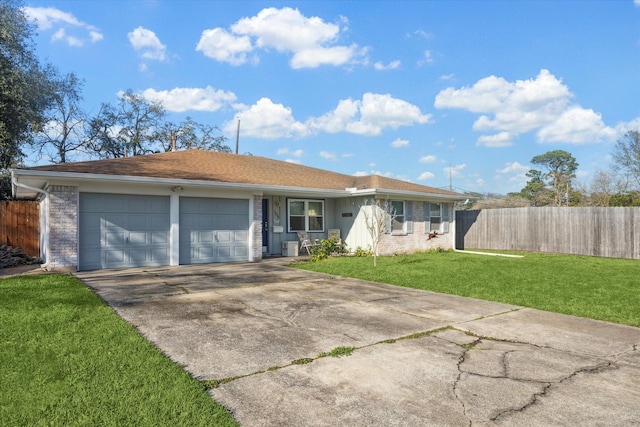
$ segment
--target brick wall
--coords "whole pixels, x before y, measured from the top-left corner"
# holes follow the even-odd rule
[[[413,215],[413,232],[405,234],[384,234],[381,238],[379,245],[379,251],[380,255],[389,255],[422,251],[439,248],[446,249],[452,249],[454,246],[452,228],[449,228],[450,232],[440,235],[432,240],[428,240],[428,230],[425,230],[425,224],[423,220],[424,214],[424,202],[411,202]]]
[[[67,186],[53,185],[48,189],[49,193],[49,225],[50,229],[49,242],[49,250],[47,262],[50,269],[76,269],[78,262],[78,244],[77,240],[78,232],[78,189],[74,186]]]
[[[253,196],[253,218],[251,228],[253,235],[253,244],[251,249],[252,251],[254,261],[258,261],[262,259],[262,196]]]

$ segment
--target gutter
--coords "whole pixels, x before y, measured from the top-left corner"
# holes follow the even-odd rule
[[[376,188],[366,189],[349,188],[341,189],[334,189],[303,187],[297,187],[216,181],[150,177],[142,176],[114,175],[71,172],[60,172],[25,170],[15,170],[18,174],[33,177],[79,180],[94,180],[127,183],[156,184],[172,186],[177,185],[195,187],[204,187],[235,190],[239,189],[251,191],[257,191],[261,194],[276,192],[295,194],[305,194],[324,195],[331,197],[373,196],[377,195],[414,197],[422,199],[426,196],[438,200],[448,201],[465,200],[468,196],[398,190],[380,189]]]
[[[41,188],[34,187],[18,182],[13,170],[11,172],[11,180],[13,185],[17,187],[21,187],[31,191],[34,191],[38,193],[43,194],[48,206],[49,193]],[[40,265],[40,267],[46,270],[49,266],[49,239],[47,235],[47,238],[43,239],[43,243],[45,247],[41,250],[41,254],[43,252],[47,255],[45,263]],[[49,215],[48,209],[46,211],[47,219],[46,223],[48,229],[49,223],[48,215]],[[14,193],[13,190],[12,188],[12,193]]]

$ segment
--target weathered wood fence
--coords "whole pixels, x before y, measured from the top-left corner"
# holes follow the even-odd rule
[[[40,256],[39,233],[39,202],[35,201],[0,201],[0,244],[15,247],[21,248],[23,252],[31,256],[36,257]]]
[[[456,212],[456,248],[506,250],[574,254],[605,257],[640,259],[640,208],[636,207],[587,208],[569,207],[529,207],[525,208],[493,209]]]

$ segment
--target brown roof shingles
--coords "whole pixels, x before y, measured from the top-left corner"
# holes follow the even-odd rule
[[[211,181],[231,183],[338,190],[355,187],[359,189],[368,188],[462,196],[457,193],[374,175],[370,176],[352,176],[296,164],[255,156],[241,155],[208,151],[190,150],[94,161],[58,164],[28,168],[28,170],[130,176],[136,176]]]

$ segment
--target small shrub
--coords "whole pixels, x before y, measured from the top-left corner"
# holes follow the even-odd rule
[[[314,246],[311,250],[311,254],[310,261],[317,261],[322,260],[334,255],[342,255],[347,253],[346,246],[347,245],[343,242],[338,243],[338,239],[334,238],[330,238],[321,240],[320,245]]]
[[[355,250],[353,254],[354,256],[359,257],[365,257],[372,256],[373,254],[372,250],[369,248],[363,249],[362,247],[358,246]]]

